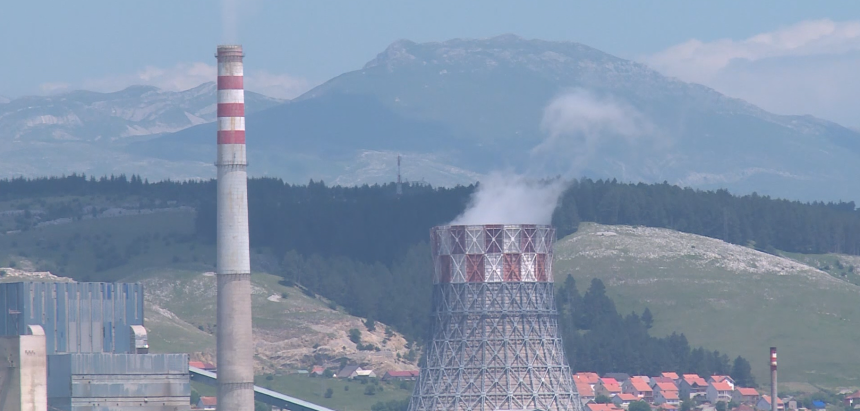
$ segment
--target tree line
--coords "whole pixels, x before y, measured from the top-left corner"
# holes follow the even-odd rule
[[[552,221],[561,237],[575,232],[580,222],[590,222],[661,227],[715,238],[769,252],[777,250],[804,253],[840,253],[860,255],[860,214],[854,202],[805,202],[782,200],[754,194],[739,196],[724,190],[704,191],[667,184],[622,183],[615,180],[593,180],[585,178],[571,181],[554,213]],[[299,185],[289,184],[274,178],[251,178],[248,185],[252,245],[269,248],[279,255],[293,249],[305,254],[341,255],[369,263],[380,262],[389,264],[411,246],[427,240],[429,227],[450,221],[464,209],[476,185],[441,188],[406,183],[402,196],[396,196],[394,183],[351,187],[328,186],[322,181]],[[215,242],[215,180],[169,181],[150,182],[137,176],[88,177],[84,175],[67,176],[29,179],[21,178],[0,180],[0,201],[33,199],[61,196],[104,196],[121,200],[128,197],[174,201],[197,208],[197,232],[203,241]]]
[[[702,347],[692,348],[684,335],[676,333],[660,338],[649,335],[649,330],[655,318],[647,308],[639,315],[633,312],[624,316],[617,312],[615,304],[606,294],[606,288],[600,279],[593,279],[584,295],[580,295],[574,278],[568,275],[565,281],[559,285],[556,294],[556,301],[559,312],[559,323],[566,355],[574,371],[605,373],[610,372],[622,372],[634,375],[658,375],[662,372],[672,371],[681,374],[695,373],[702,376],[719,375],[730,375],[740,387],[757,387],[749,362],[740,355],[731,360],[727,354],[709,350]]]

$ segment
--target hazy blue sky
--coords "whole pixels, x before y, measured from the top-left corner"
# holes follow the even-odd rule
[[[394,40],[404,38],[420,42],[462,37],[487,37],[510,32],[529,38],[577,41],[621,57],[639,60],[685,80],[698,81],[777,111],[802,111],[821,115],[819,105],[785,105],[785,100],[797,99],[764,91],[750,92],[762,74],[769,79],[789,76],[782,89],[799,77],[812,76],[806,71],[774,74],[786,64],[793,70],[818,70],[833,63],[817,63],[837,56],[839,72],[849,73],[860,60],[860,32],[854,33],[854,23],[860,21],[860,1],[710,1],[615,2],[611,1],[427,1],[282,1],[254,0],[223,2],[213,0],[151,1],[24,1],[6,2],[0,14],[0,37],[5,47],[0,67],[0,95],[42,94],[78,88],[108,91],[143,82],[170,89],[187,88],[210,76],[215,45],[226,40],[222,9],[237,8],[236,37],[245,47],[249,88],[266,89],[282,97],[291,97],[338,74],[361,67]],[[788,30],[766,50],[748,47],[751,37]],[[714,67],[701,67],[712,62],[715,54],[721,63]],[[821,34],[821,19],[833,24]],[[818,60],[822,44],[827,51],[824,60]],[[833,48],[833,33],[838,33],[837,47]],[[795,45],[799,32],[803,48]],[[815,22],[811,31],[802,23]],[[747,83],[733,81],[743,77]]]

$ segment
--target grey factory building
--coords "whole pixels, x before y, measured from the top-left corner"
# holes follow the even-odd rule
[[[144,287],[138,283],[71,283],[49,282],[0,283],[0,337],[13,337],[31,334],[31,329],[41,327],[45,336],[45,349],[47,356],[47,409],[54,411],[169,411],[187,410],[190,406],[190,388],[187,354],[149,354],[144,322]]]

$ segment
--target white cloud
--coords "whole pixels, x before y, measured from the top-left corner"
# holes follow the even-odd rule
[[[88,90],[101,91],[107,92],[120,90],[132,85],[147,85],[170,91],[178,91],[190,89],[206,82],[210,82],[217,78],[217,70],[216,66],[200,62],[180,63],[167,68],[148,66],[134,73],[116,75],[95,79],[88,79],[82,83],[81,88]]]
[[[743,40],[724,39],[708,42],[693,39],[641,59],[647,64],[665,74],[709,86],[728,95],[745,99],[768,110],[783,114],[811,114],[849,125],[860,125],[855,118],[860,106],[860,83],[855,76],[860,69],[860,21],[835,22],[827,19],[801,22],[775,31],[758,34]]]
[[[167,91],[181,91],[196,87],[207,82],[213,82],[217,77],[217,67],[213,64],[209,64],[201,62],[180,63],[168,68],[148,66],[134,73],[107,76],[102,78],[86,80],[74,88],[96,91],[107,92],[117,91],[133,85],[145,85],[154,86]],[[277,74],[262,70],[246,70],[245,81],[246,89],[264,94],[272,97],[288,99],[296,97],[309,89],[314,85],[306,79],[286,74]],[[74,86],[64,83],[45,83],[40,86],[42,93],[49,94],[69,90]]]

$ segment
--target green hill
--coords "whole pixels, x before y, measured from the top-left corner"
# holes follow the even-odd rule
[[[750,360],[755,375],[760,382],[769,381],[767,359],[769,346],[777,346],[780,354],[780,383],[795,388],[805,383],[828,387],[860,385],[860,353],[855,348],[860,336],[860,287],[799,262],[709,238],[665,229],[623,226],[606,226],[584,222],[576,233],[557,241],[554,270],[557,282],[571,273],[579,282],[600,277],[621,312],[649,308],[657,319],[651,334],[662,335],[677,331],[685,333],[692,345],[721,350],[733,355],[741,355]]]

